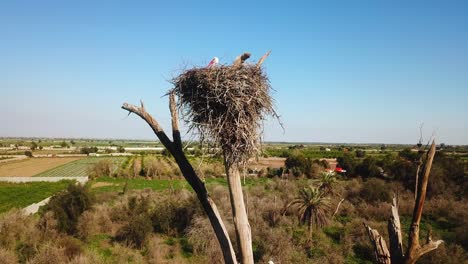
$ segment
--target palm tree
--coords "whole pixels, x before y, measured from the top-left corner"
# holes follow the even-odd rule
[[[320,181],[319,189],[324,195],[328,195],[328,194],[332,195],[332,196],[337,194],[335,190],[334,191],[334,186],[337,181],[336,177],[334,172],[323,172]]]
[[[308,223],[309,239],[312,242],[312,234],[313,226],[318,227],[322,227],[327,224],[328,220],[327,214],[330,210],[329,203],[329,199],[325,197],[323,193],[318,187],[308,186],[299,191],[299,195],[287,206],[297,206],[299,219],[302,224]]]

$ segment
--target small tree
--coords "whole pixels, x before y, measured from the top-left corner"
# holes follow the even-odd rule
[[[300,222],[308,225],[308,236],[310,241],[312,241],[312,233],[313,227],[320,228],[327,224],[328,220],[328,216],[327,215],[330,209],[329,200],[320,190],[318,187],[309,186],[300,190],[298,196],[286,207],[296,206]]]
[[[325,195],[336,195],[336,193],[335,188],[334,188],[337,181],[334,172],[322,172],[322,176],[320,180],[319,190]]]
[[[90,209],[94,201],[94,197],[93,196],[87,187],[77,184],[70,184],[66,191],[60,193],[52,197],[49,202],[44,208],[43,213],[49,211],[53,211],[54,215],[58,222],[58,227],[60,231],[65,232],[71,235],[75,234],[77,230],[77,226],[78,220],[82,213],[87,210]]]
[[[33,151],[36,150],[38,148],[38,144],[36,142],[32,141],[31,144],[30,148],[32,152]]]

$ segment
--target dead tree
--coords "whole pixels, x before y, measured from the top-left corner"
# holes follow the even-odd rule
[[[250,53],[244,53],[236,58],[232,65],[222,65],[206,68],[195,68],[185,71],[173,80],[174,87],[173,91],[179,96],[179,108],[185,120],[190,122],[189,128],[198,131],[203,138],[211,139],[222,151],[229,190],[234,224],[241,263],[246,264],[253,264],[254,260],[253,254],[251,230],[244,200],[241,182],[240,171],[252,156],[259,151],[259,145],[262,122],[267,114],[277,117],[273,107],[272,99],[270,94],[271,88],[267,77],[261,66],[269,53],[265,54],[255,65],[244,63],[250,57]]]
[[[427,253],[438,248],[443,241],[441,240],[433,241],[431,232],[429,230],[425,245],[420,245],[419,239],[420,231],[420,223],[427,190],[428,181],[432,164],[436,150],[435,141],[433,141],[425,160],[422,170],[417,187],[417,192],[408,241],[408,249],[404,252],[402,241],[402,236],[400,220],[398,209],[397,197],[393,197],[391,212],[391,216],[388,222],[388,227],[390,250],[386,245],[385,241],[378,232],[367,225],[365,225],[370,239],[374,247],[374,251],[376,258],[378,264],[414,264],[422,256]]]
[[[234,250],[226,229],[216,205],[209,195],[209,194],[204,184],[198,176],[183,152],[181,137],[179,128],[178,117],[175,94],[171,93],[169,96],[170,99],[169,104],[172,121],[172,134],[173,140],[171,141],[157,121],[148,113],[146,111],[142,101],[140,107],[126,103],[122,104],[122,108],[141,117],[151,128],[161,142],[174,158],[183,176],[188,182],[195,192],[203,208],[209,219],[219,243],[222,251],[225,263],[233,264],[237,262]]]

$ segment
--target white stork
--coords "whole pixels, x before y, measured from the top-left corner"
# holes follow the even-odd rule
[[[206,68],[210,68],[216,66],[219,62],[219,61],[218,57],[214,57],[209,63],[206,67]]]

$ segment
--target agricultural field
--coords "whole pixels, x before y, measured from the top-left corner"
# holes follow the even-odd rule
[[[18,183],[0,182],[0,213],[5,212],[13,208],[23,208],[29,205],[40,201],[66,188],[72,181],[60,181],[58,182],[40,182]]]
[[[88,157],[88,158],[76,160],[72,162],[58,166],[42,172],[33,176],[48,177],[81,177],[88,176],[89,169],[92,165],[96,164],[100,161],[107,160],[111,161],[115,166],[113,167],[118,168],[122,162],[127,158],[124,157]]]
[[[142,178],[134,178],[130,179],[107,177],[100,177],[90,182],[92,190],[96,193],[113,192],[122,192],[125,187],[128,191],[133,190],[137,190],[150,189],[154,191],[176,190],[185,189],[192,191],[191,187],[185,179],[181,178],[171,180],[167,179],[158,179],[150,180]],[[266,178],[247,178],[242,182],[244,186],[262,185],[273,180]],[[208,178],[204,181],[207,186],[223,186],[227,187],[227,182],[226,178],[223,177],[219,178]]]
[[[56,167],[72,162],[78,161],[82,158],[76,157],[68,157],[66,158],[31,158],[23,160],[10,162],[0,163],[0,177],[10,176],[14,176],[27,177],[36,175]]]

